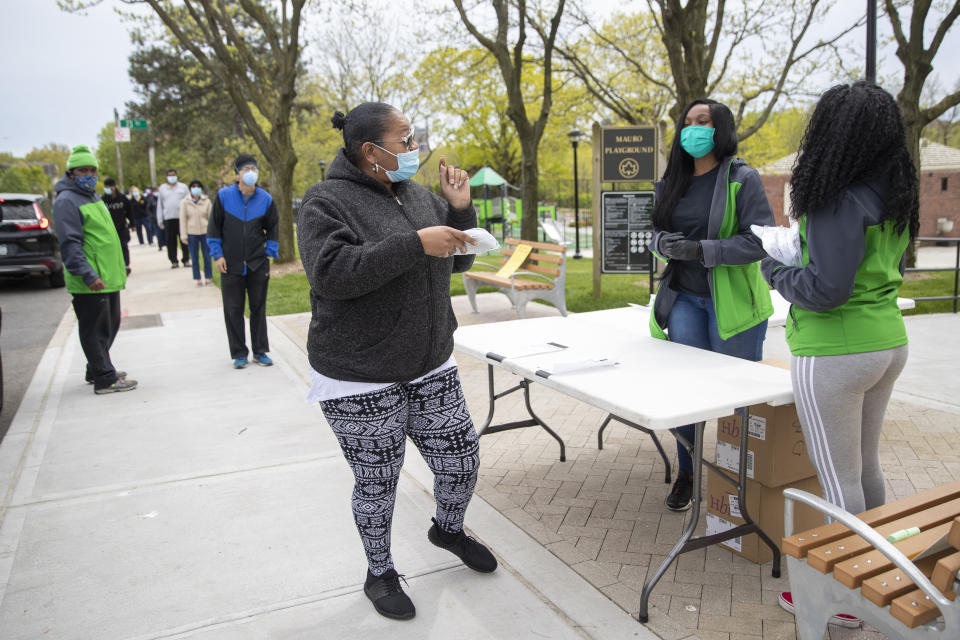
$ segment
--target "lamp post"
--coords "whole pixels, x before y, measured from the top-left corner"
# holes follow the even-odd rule
[[[325,171],[326,163],[323,159],[319,161],[319,165],[321,172],[321,181],[325,181]]]
[[[571,142],[573,148],[574,170],[574,187],[575,221],[575,251],[573,257],[575,259],[581,259],[579,236],[579,206],[578,173],[577,150],[580,139],[584,134],[580,131],[575,129],[567,134]]]

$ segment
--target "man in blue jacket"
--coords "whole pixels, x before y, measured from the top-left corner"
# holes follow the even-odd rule
[[[240,154],[235,161],[236,184],[220,189],[215,199],[208,224],[207,239],[211,255],[221,274],[221,290],[228,341],[234,368],[241,369],[247,365],[248,350],[245,342],[244,315],[245,300],[249,300],[251,342],[254,360],[262,366],[272,366],[272,360],[266,355],[269,349],[265,308],[270,272],[269,257],[278,259],[278,214],[271,195],[265,190],[256,186],[259,174],[257,161],[250,154]]]

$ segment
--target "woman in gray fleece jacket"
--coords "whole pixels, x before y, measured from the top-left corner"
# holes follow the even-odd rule
[[[307,190],[299,210],[297,234],[301,258],[311,286],[312,317],[307,345],[313,383],[307,400],[318,401],[356,477],[351,505],[369,565],[364,590],[378,612],[390,618],[410,619],[416,608],[402,589],[390,550],[391,521],[406,437],[410,437],[435,475],[436,516],[427,534],[430,542],[457,555],[468,567],[481,572],[494,572],[498,562],[485,547],[462,531],[465,511],[474,491],[479,463],[478,438],[466,406],[452,350],[456,320],[448,297],[451,273],[469,270],[474,258],[463,254],[466,243],[476,244],[463,230],[476,226],[466,173],[440,160],[441,199],[410,179],[419,167],[419,150],[410,121],[396,108],[383,103],[363,103],[345,115],[337,111],[332,120],[335,128],[343,130],[344,146],[331,164],[326,179]]]

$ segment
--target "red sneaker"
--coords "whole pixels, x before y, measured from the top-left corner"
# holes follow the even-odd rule
[[[830,624],[848,628],[860,628],[862,625],[862,620],[854,616],[846,614],[835,614],[829,621]],[[780,607],[794,615],[795,611],[791,592],[786,591],[780,593],[778,600]]]

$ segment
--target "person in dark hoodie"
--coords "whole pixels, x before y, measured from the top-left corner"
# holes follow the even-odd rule
[[[147,217],[146,202],[138,187],[132,186],[129,192],[129,198],[138,241],[140,246],[144,246],[144,231],[146,232],[147,244],[153,246],[153,231]]]
[[[136,389],[137,382],[126,378],[126,372],[115,370],[109,352],[120,325],[120,291],[125,288],[126,274],[120,241],[110,212],[94,190],[98,177],[98,163],[93,153],[85,145],[77,145],[68,158],[65,175],[56,183],[57,195],[53,210],[65,271],[66,290],[73,296],[73,305],[77,318],[81,346],[87,361],[86,381],[93,384],[96,395]]]
[[[121,245],[127,275],[131,274],[128,244],[130,240],[130,228],[135,226],[132,207],[130,201],[118,188],[114,179],[109,177],[104,180],[104,193],[103,200],[111,214]]]
[[[474,256],[457,254],[475,242],[463,231],[477,225],[466,173],[439,160],[441,198],[411,180],[419,167],[419,153],[410,120],[394,107],[383,103],[363,103],[345,115],[337,111],[331,121],[343,134],[344,146],[330,165],[325,179],[307,190],[298,213],[298,240],[301,258],[311,287],[312,316],[307,345],[313,383],[307,400],[318,402],[356,477],[352,500],[354,517],[369,564],[364,590],[377,612],[389,618],[408,619],[415,616],[415,607],[402,588],[389,550],[392,515],[406,438],[410,438],[434,473],[437,510],[427,534],[430,542],[455,554],[472,570],[492,573],[498,564],[487,548],[463,532],[464,514],[474,491],[479,463],[478,438],[466,406],[452,349],[456,321],[448,295],[451,273],[469,270]]]
[[[245,342],[244,315],[245,302],[249,302],[251,343],[254,360],[263,367],[274,364],[267,354],[269,350],[266,316],[266,302],[270,273],[269,258],[278,258],[278,215],[276,205],[268,192],[257,185],[259,174],[257,162],[251,155],[242,153],[235,160],[236,183],[219,190],[211,208],[207,229],[207,242],[209,253],[221,274],[221,290],[228,343],[234,368],[241,369],[247,365],[248,350]]]

